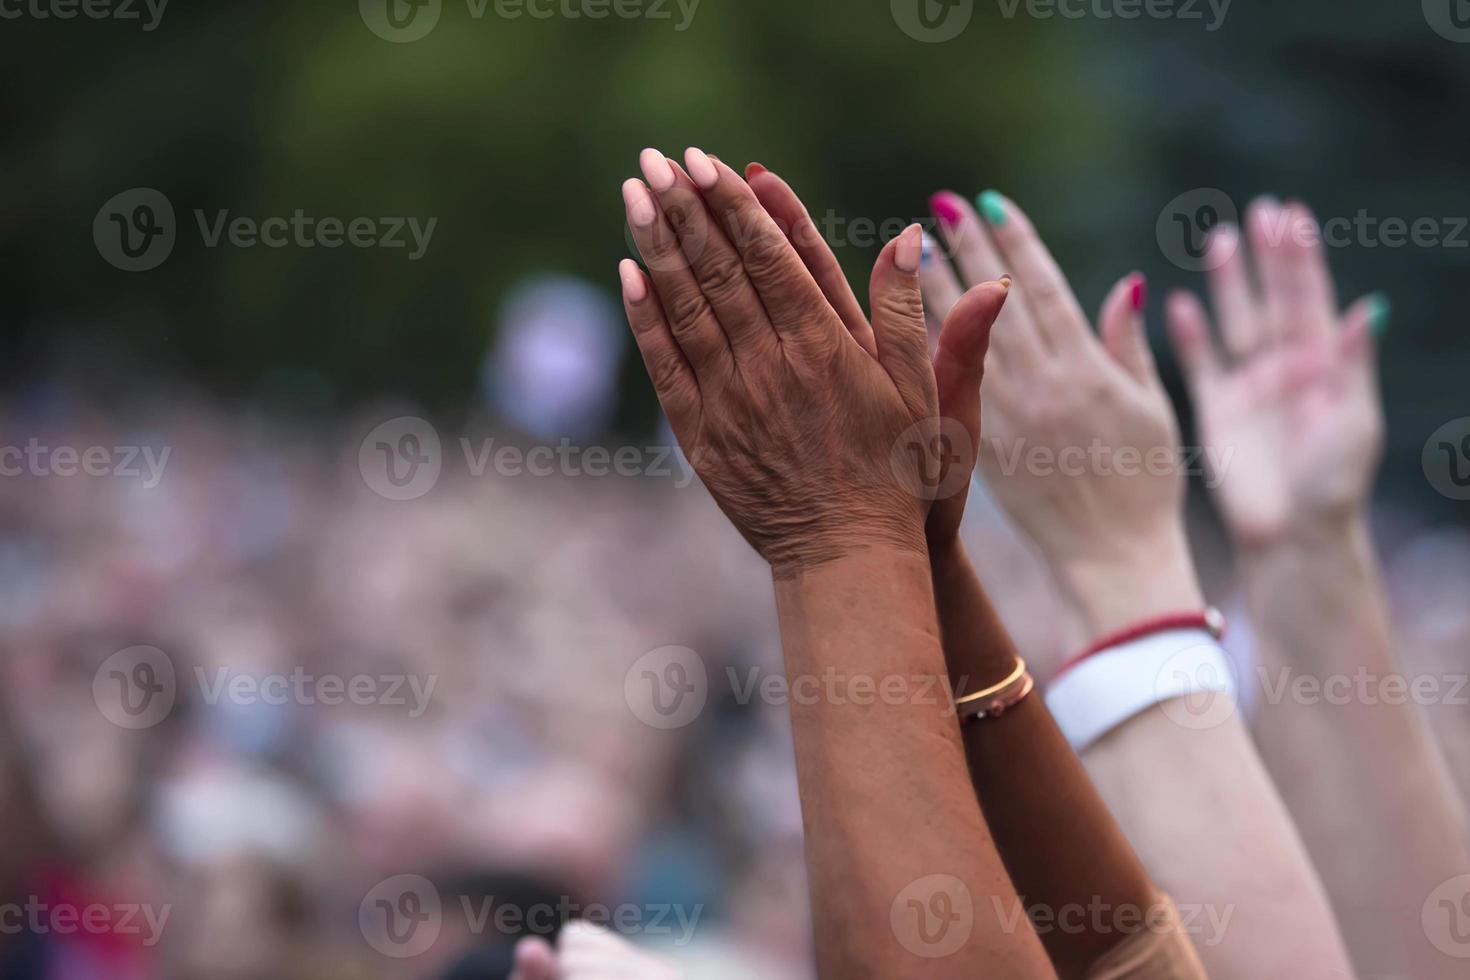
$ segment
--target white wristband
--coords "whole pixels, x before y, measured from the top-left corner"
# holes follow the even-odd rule
[[[1097,652],[1052,681],[1044,700],[1069,743],[1079,752],[1134,716],[1158,703],[1210,691],[1225,697],[1211,697],[1203,710],[1187,704],[1175,720],[1188,727],[1214,727],[1233,714],[1237,686],[1233,665],[1214,637],[1206,630],[1191,628],[1164,631]]]

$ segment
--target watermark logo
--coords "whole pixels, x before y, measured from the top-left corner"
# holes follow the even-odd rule
[[[164,446],[157,450],[151,446],[51,446],[32,436],[24,445],[0,446],[0,477],[16,477],[27,476],[40,478],[85,476],[95,478],[137,479],[145,489],[154,489],[162,482],[173,447]]]
[[[94,701],[104,717],[121,728],[139,730],[152,727],[168,716],[174,706],[177,690],[177,680],[173,662],[162,650],[151,646],[133,646],[117,652],[105,660],[94,675],[92,688]]]
[[[415,957],[429,950],[438,939],[443,923],[441,896],[434,884],[422,875],[404,874],[384,880],[369,891],[360,904],[358,914],[359,930],[370,946],[382,955],[398,959]]]
[[[211,250],[226,246],[242,249],[267,248],[335,249],[340,248],[404,250],[409,261],[418,262],[427,252],[438,224],[438,218],[358,216],[349,218],[313,215],[298,207],[289,215],[258,217],[236,214],[229,209],[191,211],[203,246]],[[137,188],[115,195],[100,209],[94,220],[93,235],[96,248],[106,261],[125,272],[145,272],[157,268],[171,256],[180,233],[174,209],[166,194],[151,188]]]
[[[890,467],[901,488],[921,499],[930,501],[946,499],[969,488],[975,462],[975,447],[965,426],[954,418],[923,419],[908,427],[896,440],[890,452]]]
[[[177,225],[173,206],[167,197],[157,189],[140,187],[121,192],[107,201],[94,217],[93,232],[94,242],[100,255],[113,266],[126,272],[142,272],[158,268],[172,253],[177,239]]]
[[[366,484],[372,491],[388,500],[403,501],[421,498],[433,489],[441,474],[443,458],[441,442],[437,431],[427,420],[412,416],[401,416],[384,422],[368,433],[359,447],[358,460],[359,470]]]
[[[1448,498],[1461,501],[1470,500],[1470,417],[1463,417],[1447,422],[1434,432],[1425,443],[1421,458],[1422,468],[1429,483],[1440,494]]]
[[[144,32],[152,32],[160,25],[169,0],[11,0],[11,2],[0,2],[0,20],[18,20],[26,17],[37,21],[58,20],[71,20],[81,16],[91,20],[112,20],[124,22],[139,21]]]
[[[1165,716],[1176,725],[1185,729],[1200,730],[1216,728],[1234,718],[1237,708],[1233,692],[1237,687],[1231,663],[1215,645],[1198,644],[1180,650],[1168,658],[1161,666],[1155,678],[1155,698]]]
[[[1201,21],[1207,33],[1213,33],[1222,27],[1233,0],[997,0],[1004,19],[1014,19],[1023,6],[1027,17],[1042,20],[1061,18],[1067,20],[1136,20],[1142,18],[1157,20]]]
[[[708,673],[702,657],[695,651],[687,647],[670,645],[652,650],[638,658],[625,674],[624,692],[626,703],[637,718],[645,724],[660,730],[672,730],[685,727],[697,719],[707,703],[709,691]]]
[[[680,34],[689,29],[701,0],[465,0],[466,13],[471,20],[480,21],[492,14],[498,19],[512,21],[524,18],[543,21],[555,19],[596,21],[611,18],[626,20],[671,21],[678,17],[673,29]],[[359,9],[364,22],[372,33],[392,43],[408,43],[421,40],[436,28],[443,10],[443,0],[359,0]]]
[[[890,925],[894,935],[905,949],[921,958],[932,959],[947,957],[959,951],[970,938],[974,925],[974,905],[972,895],[963,881],[949,874],[933,874],[916,880],[903,889],[894,900],[890,909]]]
[[[1227,194],[1217,188],[1196,188],[1176,196],[1162,210],[1156,223],[1156,237],[1162,253],[1170,262],[1187,271],[1198,272],[1209,271],[1221,266],[1233,255],[1234,249],[1211,248],[1211,232],[1220,224],[1239,225],[1239,215],[1235,204]]]
[[[1426,936],[1438,951],[1451,958],[1470,959],[1470,875],[1460,875],[1442,883],[1426,898],[1421,911],[1421,923]]]
[[[36,936],[72,936],[76,935],[141,937],[136,941],[146,948],[152,948],[159,943],[172,911],[172,905],[155,905],[132,903],[75,905],[70,903],[50,903],[32,894],[25,903],[0,903],[0,935],[12,936],[27,933]]]
[[[442,12],[442,0],[359,0],[359,10],[365,24],[377,36],[392,43],[410,43],[424,38],[438,25]]]
[[[1465,0],[1422,0],[1423,13],[1428,24],[1436,33],[1448,40],[1458,43],[1470,43],[1470,3]]]
[[[891,0],[891,10],[894,21],[904,33],[915,40],[925,43],[942,43],[958,37],[968,26],[974,15],[974,0]]]

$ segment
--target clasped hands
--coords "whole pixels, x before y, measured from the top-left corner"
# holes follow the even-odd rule
[[[628,259],[620,269],[628,318],[664,411],[688,458],[724,513],[781,577],[875,544],[925,554],[925,526],[937,488],[967,487],[979,428],[978,387],[991,327],[1006,298],[1006,284],[986,283],[968,292],[948,316],[936,360],[930,361],[919,272],[923,242],[919,225],[912,225],[882,249],[869,285],[872,317],[866,316],[800,201],[782,179],[753,164],[746,179],[719,160],[690,148],[683,168],[655,150],[644,151],[639,162],[646,182],[631,179],[622,187],[630,226],[649,273]],[[965,440],[940,427],[944,411],[972,416]],[[946,467],[963,467],[965,480],[946,479]]]

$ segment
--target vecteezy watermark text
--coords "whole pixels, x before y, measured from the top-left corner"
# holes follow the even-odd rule
[[[65,477],[84,476],[97,478],[140,479],[144,488],[153,489],[161,482],[171,454],[171,447],[165,446],[157,450],[150,446],[90,446],[82,448],[68,445],[50,446],[33,437],[23,446],[0,446],[0,477]]]
[[[599,903],[581,904],[564,895],[555,901],[526,904],[501,900],[495,896],[458,896],[457,904],[446,903],[434,883],[421,875],[405,874],[388,878],[371,888],[360,903],[358,916],[359,930],[372,949],[391,958],[411,958],[427,952],[437,941],[447,917],[457,913],[471,936],[528,934],[550,936],[566,923],[578,920],[624,934],[672,937],[673,946],[684,947],[692,941],[705,906],[668,903],[607,905]]]
[[[1140,19],[1190,21],[1202,21],[1207,32],[1215,32],[1222,26],[1233,0],[995,0],[1004,19],[1013,19],[1020,13],[1033,19],[1046,20],[1056,18],[1071,20],[1136,20]]]
[[[90,904],[80,905],[63,902],[47,902],[32,894],[24,903],[0,903],[0,935],[12,936],[26,933],[37,936],[102,935],[142,937],[139,941],[145,947],[151,948],[159,942],[172,910],[172,905],[153,906],[145,903]]]
[[[153,32],[160,24],[169,0],[0,0],[0,20],[30,19],[40,21],[54,20],[67,21],[80,17],[91,20],[113,20],[123,22],[139,21],[144,32]]]
[[[617,20],[674,21],[674,30],[681,33],[688,30],[702,0],[464,0],[469,19],[480,21],[491,15],[502,20]],[[366,26],[379,37],[393,43],[410,43],[427,37],[439,23],[445,7],[443,0],[359,0],[359,11]]]
[[[288,215],[253,216],[236,214],[229,209],[195,209],[192,213],[203,246],[212,249],[228,246],[241,249],[265,248],[336,249],[340,248],[404,250],[409,261],[419,261],[428,250],[439,218],[422,219],[410,216],[317,216],[297,207]],[[93,221],[93,239],[100,255],[110,264],[127,272],[143,272],[159,267],[173,252],[179,233],[174,207],[167,196],[153,188],[134,188],[115,195],[100,208]]]

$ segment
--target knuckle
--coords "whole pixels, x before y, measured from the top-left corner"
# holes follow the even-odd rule
[[[702,265],[698,271],[698,279],[701,289],[706,296],[717,302],[721,300],[733,298],[741,292],[745,283],[745,271],[738,258],[731,254],[714,257]]]
[[[710,314],[710,303],[700,291],[692,290],[682,290],[671,298],[667,308],[671,329],[676,336],[683,337],[693,332],[701,321]]]
[[[661,398],[677,401],[683,397],[686,382],[685,371],[681,356],[676,350],[667,350],[650,359],[649,368],[650,379]]]
[[[924,309],[921,295],[917,290],[901,289],[889,291],[875,299],[875,314],[881,314],[895,320],[924,323]]]
[[[760,234],[752,237],[747,244],[744,256],[744,265],[752,277],[767,281],[782,282],[789,280],[793,271],[789,262],[788,243],[774,234]]]

